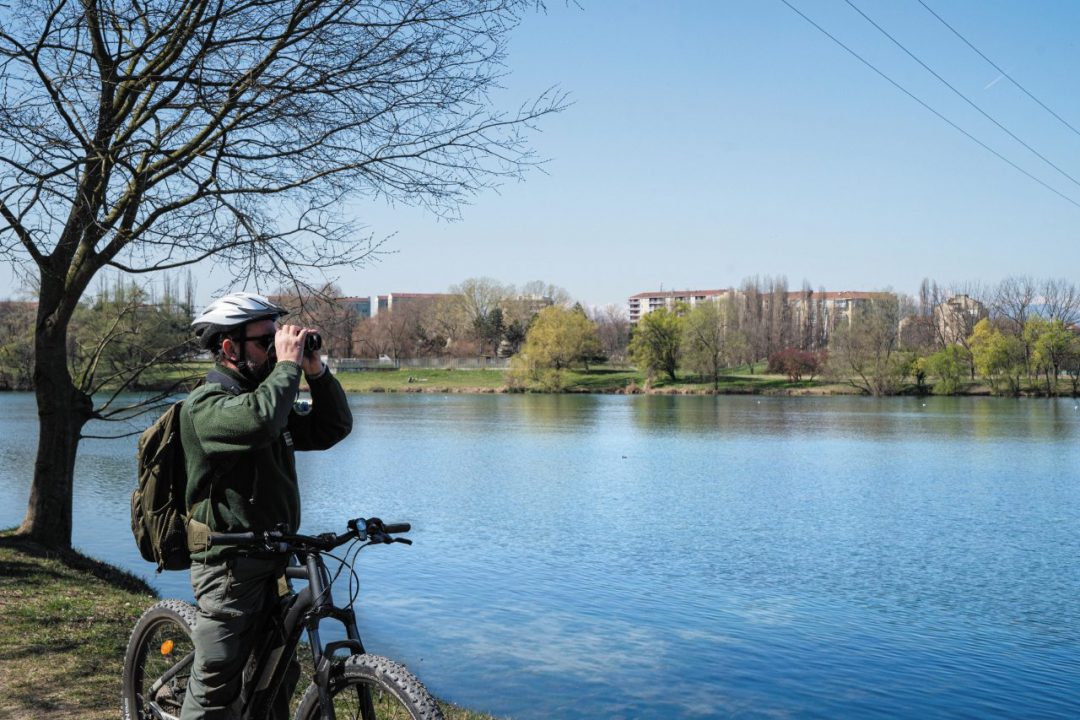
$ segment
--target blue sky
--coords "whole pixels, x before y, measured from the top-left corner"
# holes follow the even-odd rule
[[[793,288],[806,281],[830,290],[892,288],[912,293],[924,276],[946,283],[995,282],[1010,274],[1078,279],[1080,210],[980,147],[885,81],[778,0],[655,3],[584,0],[582,9],[553,4],[545,15],[529,16],[513,38],[507,96],[516,100],[555,83],[572,94],[574,107],[546,122],[534,145],[550,161],[544,173],[478,198],[457,223],[438,222],[413,210],[355,207],[375,233],[396,231],[393,255],[340,283],[354,292],[439,291],[471,275],[520,284],[536,278],[562,286],[589,304],[621,303],[632,293],[656,289],[724,287],[753,275],[785,275]],[[1080,3],[926,0],[929,6],[1025,88],[1076,127],[1080,127],[1080,98],[1074,81],[1080,66]],[[1080,178],[1080,136],[1062,125],[972,51],[915,0],[853,0],[858,7],[971,100],[1062,169]],[[940,113],[1029,172],[1080,204],[1080,188],[1011,139],[936,80],[842,0],[789,0],[800,10]]]
[[[549,161],[545,171],[480,196],[449,224],[414,208],[358,203],[348,209],[395,252],[361,271],[341,275],[339,285],[349,294],[440,291],[468,277],[486,276],[517,285],[537,279],[564,287],[586,304],[624,303],[627,296],[645,290],[726,287],[753,275],[785,275],[793,288],[805,281],[828,290],[892,288],[913,293],[924,276],[944,283],[997,281],[1010,274],[1078,279],[1080,209],[993,156],[899,91],[777,0],[655,1],[581,0],[582,8],[551,2],[547,13],[528,15],[512,39],[505,99],[508,108],[554,84],[570,93],[574,106],[545,122],[533,145]],[[1001,0],[924,0],[941,16],[1055,112],[1080,128],[1080,99],[1074,80],[1080,67],[1080,3]],[[984,110],[1068,173],[1080,179],[1080,135],[1060,124],[959,40],[915,0],[851,0],[862,10]],[[841,0],[788,1],[929,105],[1015,163],[1080,204],[1080,187],[1049,167],[955,96]],[[199,296],[218,288],[209,278],[199,283]]]

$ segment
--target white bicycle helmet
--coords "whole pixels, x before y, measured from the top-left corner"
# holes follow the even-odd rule
[[[259,294],[240,291],[226,295],[211,302],[199,316],[192,323],[195,334],[203,348],[210,348],[217,337],[235,327],[259,320],[268,319],[276,319],[288,314],[288,311]]]

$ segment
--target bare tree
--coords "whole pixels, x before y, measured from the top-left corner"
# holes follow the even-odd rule
[[[740,328],[747,340],[747,359],[753,371],[753,362],[767,356],[767,336],[765,332],[764,305],[761,281],[758,277],[744,279],[740,293],[741,305],[738,315],[740,322]]]
[[[133,3],[110,0],[15,0],[0,11],[0,255],[40,281],[35,334],[35,372],[40,438],[29,503],[21,532],[51,547],[70,547],[73,469],[81,428],[96,412],[91,397],[73,384],[65,353],[70,318],[94,276],[105,267],[143,274],[211,258],[254,287],[344,264],[360,264],[378,246],[336,213],[347,196],[389,198],[452,215],[461,202],[502,177],[516,176],[534,162],[524,135],[535,120],[564,106],[561,96],[546,94],[509,115],[491,108],[488,94],[500,77],[508,34],[530,3],[525,0],[387,0],[375,4],[344,0],[149,0]]]
[[[1011,276],[1000,282],[992,296],[992,308],[998,319],[1004,321],[1005,326],[1014,334],[1021,334],[1024,326],[1039,296],[1039,289],[1037,284],[1032,278],[1025,276]]]
[[[850,324],[841,324],[835,329],[830,347],[829,362],[835,372],[848,381],[855,388],[867,394],[877,396],[893,394],[899,390],[904,379],[910,370],[910,357],[898,350],[899,303],[895,295],[876,299],[868,306],[855,310]]]
[[[1020,339],[1024,349],[1024,367],[1030,377],[1031,349],[1029,342],[1025,340],[1023,330],[1039,299],[1039,288],[1037,282],[1029,276],[1010,276],[999,283],[993,295],[992,307],[1001,327],[1008,333]]]
[[[498,344],[497,334],[501,334],[501,329],[497,332],[493,329],[495,324],[494,319],[498,316],[498,325],[502,324],[502,306],[514,293],[512,286],[503,285],[490,277],[468,279],[450,288],[450,292],[454,295],[467,322],[474,340],[478,341],[479,352],[484,353],[485,344],[492,344],[492,353]]]
[[[450,293],[458,296],[466,316],[470,322],[482,321],[487,315],[500,306],[513,293],[513,289],[491,278],[483,277],[481,278],[470,278],[450,288]]]
[[[827,294],[824,287],[820,286],[815,296],[814,309],[813,334],[813,341],[810,350],[822,350],[827,348],[829,339],[829,315],[827,301]]]
[[[525,299],[550,301],[551,304],[558,305],[569,306],[572,302],[571,296],[564,288],[538,280],[534,280],[524,284],[519,291],[518,296]]]
[[[793,336],[791,318],[791,307],[788,301],[788,284],[786,276],[780,275],[772,279],[766,278],[768,306],[768,313],[766,317],[767,329],[766,333],[767,341],[765,349],[765,357],[791,344]]]
[[[414,347],[415,314],[406,309],[389,312],[382,312],[375,316],[364,320],[357,326],[354,341],[357,357],[378,357],[387,356],[395,360],[399,360],[412,354]]]
[[[1080,318],[1080,290],[1074,282],[1062,278],[1052,279],[1043,282],[1041,295],[1044,313],[1048,320],[1060,320],[1067,326],[1076,324]]]
[[[424,307],[418,320],[420,327],[421,340],[420,344],[427,354],[462,357],[476,354],[472,350],[472,345],[467,336],[471,330],[471,319],[466,316],[463,304],[458,297],[447,295]]]
[[[800,349],[809,350],[814,347],[814,300],[812,287],[805,279],[793,306],[793,328],[795,343]]]
[[[340,288],[335,283],[325,283],[317,287],[313,287],[297,282],[292,287],[279,289],[271,298],[291,311],[296,322],[319,329],[323,343],[322,353],[339,358],[351,356],[355,329],[360,320],[360,315],[347,302]]]
[[[947,343],[941,333],[941,326],[934,320],[935,310],[945,300],[945,292],[934,279],[924,278],[921,282],[917,298],[914,302],[914,307],[909,314],[901,312],[901,344],[904,348],[929,353],[944,348]]]
[[[630,324],[628,314],[624,306],[611,304],[602,307],[593,309],[589,316],[597,326],[602,353],[613,363],[622,363],[626,361],[630,330]]]

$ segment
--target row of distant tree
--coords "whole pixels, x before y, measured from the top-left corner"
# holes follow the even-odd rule
[[[517,287],[487,278],[469,278],[439,295],[399,304],[392,310],[364,319],[344,302],[338,286],[282,290],[274,294],[294,311],[295,320],[321,328],[327,352],[335,357],[515,356],[513,378],[520,383],[559,387],[563,370],[606,362],[633,365],[652,375],[674,379],[680,370],[716,384],[730,368],[768,361],[768,371],[788,375],[792,380],[809,379],[824,373],[847,378],[859,389],[874,395],[894,393],[913,385],[916,389],[955,393],[979,377],[996,392],[1017,393],[1025,388],[1057,394],[1059,377],[1072,378],[1071,391],[1076,392],[1075,367],[1080,360],[1076,322],[1080,319],[1080,289],[1069,281],[1011,277],[992,287],[970,283],[950,288],[926,279],[915,296],[879,292],[846,315],[826,312],[823,289],[789,293],[785,278],[749,278],[722,300],[651,311],[632,330],[623,306],[583,309],[563,288],[538,281]],[[137,389],[162,383],[161,366],[191,358],[190,322],[194,312],[192,281],[165,276],[157,286],[140,286],[117,279],[80,304],[72,322],[66,360],[80,388],[95,394],[104,388]],[[25,389],[33,386],[35,304],[0,302],[0,388]],[[960,313],[947,302],[963,295],[968,311]]]
[[[1068,390],[1076,395],[1080,378],[1080,292],[1074,283],[1059,279],[1040,281],[1024,277],[1010,277],[993,287],[974,284],[948,288],[926,279],[915,297],[888,292],[873,293],[842,312],[828,306],[824,290],[788,293],[784,279],[746,280],[739,290],[714,301],[657,309],[643,315],[629,337],[629,361],[652,377],[663,376],[675,381],[679,370],[719,386],[721,377],[735,367],[768,361],[768,371],[785,374],[794,382],[825,373],[870,395],[886,395],[904,391],[956,393],[977,380],[985,381],[994,393],[1017,394],[1023,391],[1058,395],[1062,376],[1068,380]],[[531,357],[532,378],[556,386],[557,381],[537,370]],[[522,354],[529,356],[529,342]]]
[[[519,352],[532,325],[545,307],[575,307],[595,324],[599,346],[594,355],[624,360],[630,326],[624,308],[615,305],[587,310],[576,304],[564,288],[540,281],[529,282],[519,287],[489,278],[470,278],[449,288],[446,293],[418,298],[407,296],[400,299],[390,312],[382,311],[371,317],[361,318],[338,300],[343,294],[337,286],[330,285],[317,289],[283,291],[279,296],[286,305],[297,310],[301,318],[322,329],[327,350],[335,357],[389,357],[396,360],[419,357],[442,357],[511,356]]]
[[[898,296],[896,303],[878,303],[856,316],[850,326],[838,330],[830,344],[831,368],[870,395],[894,394],[912,386],[917,392],[958,393],[977,380],[986,383],[994,393],[1015,395],[1026,392],[1054,395],[1062,392],[1062,377],[1070,394],[1077,394],[1080,376],[1080,290],[1074,282],[1060,279],[1039,280],[1014,275],[993,286],[974,283],[948,289],[925,280],[916,299]]]

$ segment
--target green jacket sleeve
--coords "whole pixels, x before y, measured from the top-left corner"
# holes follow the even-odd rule
[[[331,447],[345,437],[351,432],[353,419],[346,394],[338,381],[327,369],[320,376],[308,379],[312,400],[312,411],[304,416],[294,412],[290,418],[288,426],[297,450],[322,450]]]
[[[203,451],[208,458],[221,454],[249,451],[254,448],[263,447],[275,441],[288,425],[294,401],[297,396],[301,371],[297,364],[283,360],[277,364],[267,379],[251,392],[234,395],[219,393],[203,393],[191,398],[190,409],[196,434]]]

